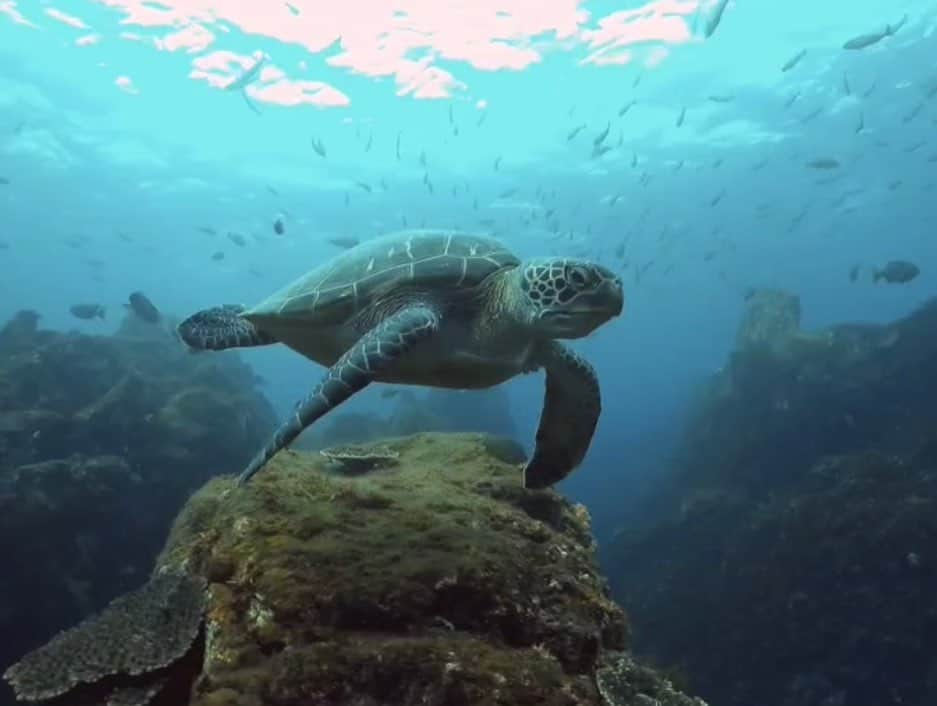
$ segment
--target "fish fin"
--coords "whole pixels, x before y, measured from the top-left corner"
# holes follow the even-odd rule
[[[106,316],[106,309],[104,306],[100,306],[98,309],[97,313],[98,317],[104,320]]]

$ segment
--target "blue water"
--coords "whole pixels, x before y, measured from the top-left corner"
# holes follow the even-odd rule
[[[0,13],[0,178],[0,241],[0,319],[22,308],[37,309],[47,327],[106,333],[115,329],[128,292],[143,289],[163,311],[180,317],[214,303],[254,302],[339,251],[326,239],[352,235],[362,238],[408,225],[493,230],[523,256],[569,252],[588,255],[621,270],[613,251],[625,240],[626,314],[575,346],[594,363],[603,382],[604,412],[588,461],[561,488],[592,508],[600,534],[615,528],[616,518],[662,470],[694,386],[724,363],[749,285],[781,287],[800,294],[807,329],[845,320],[884,321],[906,313],[934,292],[937,161],[937,12],[931,2],[856,0],[777,2],[761,1],[730,3],[719,28],[708,40],[668,46],[669,55],[657,67],[581,65],[587,51],[544,36],[544,60],[523,71],[482,72],[459,62],[437,59],[467,86],[446,100],[422,100],[396,95],[394,84],[330,68],[322,77],[352,97],[348,108],[260,106],[257,115],[241,97],[186,78],[196,53],[158,51],[146,42],[120,41],[120,12],[92,2],[61,3],[106,39],[92,46],[75,45],[83,32],[46,16],[47,3],[21,2],[15,7],[38,26],[22,27]],[[315,384],[322,370],[286,350],[246,350],[243,355],[269,382],[267,393],[281,415]],[[289,44],[234,29],[213,48],[264,52],[279,65],[319,59]],[[875,267],[897,257],[919,264],[922,276],[901,287],[849,282],[847,271],[856,262]],[[542,379],[530,376],[508,383],[522,441],[532,440],[542,399]],[[907,13],[907,23],[894,35],[862,51],[844,51],[844,41],[896,22]],[[105,322],[77,321],[67,311],[76,302],[101,302],[111,313]],[[589,156],[594,137],[610,122],[610,152],[599,158]],[[593,19],[638,3],[586,2]],[[381,407],[377,385],[350,403],[350,408]],[[840,161],[837,169],[808,169],[806,161],[830,157]],[[781,73],[783,63],[803,48],[808,52],[793,70]],[[137,94],[122,92],[114,81],[130,75]],[[224,236],[229,229],[248,236],[242,249]],[[287,233],[278,238],[271,228],[275,217],[283,216]],[[309,146],[313,137],[328,148],[324,159]],[[562,238],[545,228],[548,207]],[[617,110],[632,99],[638,103],[622,118]],[[580,123],[587,127],[571,142],[566,135]],[[639,282],[633,270],[654,261]],[[399,133],[403,158],[394,157]]]

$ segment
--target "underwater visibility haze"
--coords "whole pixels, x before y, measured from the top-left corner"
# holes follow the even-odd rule
[[[931,562],[937,562],[937,528],[922,513],[896,538],[911,508],[937,502],[931,483],[937,341],[932,341],[937,243],[937,7],[923,0],[450,0],[0,0],[0,509],[0,552],[10,570],[0,575],[0,667],[18,699],[66,704],[636,704],[645,702],[747,706],[922,706],[937,693]],[[895,546],[876,569],[851,560],[809,573],[775,536],[815,546],[834,533],[842,542],[830,557],[861,555],[859,545]],[[891,629],[859,615],[926,623],[893,654]],[[814,597],[863,575],[862,585],[820,608]],[[856,483],[881,502],[858,519]],[[719,595],[764,612],[724,614]],[[764,634],[787,630],[788,643],[765,647]],[[770,554],[780,578],[756,568]],[[118,647],[136,633],[147,649]],[[820,506],[842,520],[837,535]]]

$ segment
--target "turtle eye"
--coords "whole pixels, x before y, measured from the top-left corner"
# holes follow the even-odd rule
[[[589,274],[587,270],[580,266],[570,265],[572,266],[567,266],[566,279],[570,284],[573,287],[578,290],[584,289],[587,285],[589,281]]]

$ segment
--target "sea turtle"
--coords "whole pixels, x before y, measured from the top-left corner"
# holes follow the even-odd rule
[[[199,311],[178,325],[179,337],[193,350],[216,350],[282,343],[329,369],[312,393],[304,398],[238,478],[243,484],[309,425],[373,381],[460,389],[487,388],[543,367],[546,372],[546,391],[534,453],[524,469],[523,482],[527,488],[545,488],[565,477],[582,461],[591,441],[601,406],[598,380],[590,364],[556,339],[582,338],[623,311],[621,278],[597,263],[573,258],[542,258],[521,262],[502,242],[490,237],[438,229],[396,232],[366,241],[307,273],[252,308],[224,305]]]

